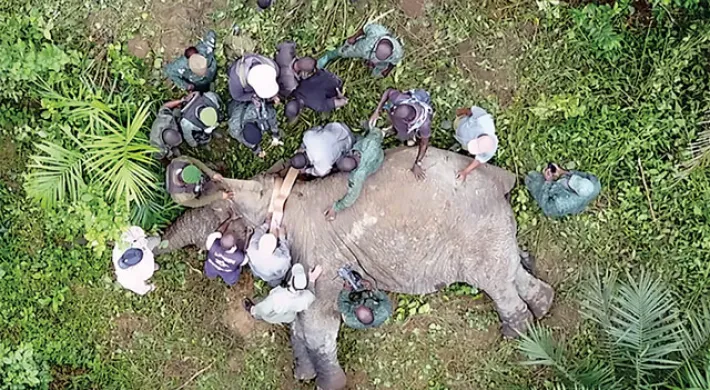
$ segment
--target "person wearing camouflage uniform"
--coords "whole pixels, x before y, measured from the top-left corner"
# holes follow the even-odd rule
[[[383,324],[392,314],[392,304],[385,292],[378,290],[366,290],[354,292],[346,286],[339,294],[337,304],[338,310],[345,325],[351,328],[359,330],[377,327]],[[361,315],[362,311],[365,311],[366,315]]]
[[[188,96],[184,105],[180,112],[181,116],[179,122],[182,132],[183,138],[188,145],[193,148],[199,145],[204,145],[210,142],[212,137],[212,132],[222,118],[221,110],[222,104],[221,100],[217,94],[213,92],[198,92]],[[216,114],[208,121],[204,120],[203,113],[204,108]]]
[[[270,133],[276,143],[280,138],[280,134],[275,109],[271,103],[261,103],[257,105],[253,102],[243,102],[231,101],[228,108],[229,116],[228,127],[230,136],[251,150],[256,154],[261,155],[263,154],[260,143],[263,133]]]
[[[366,136],[359,139],[354,145],[350,155],[340,160],[352,159],[351,165],[348,166],[348,161],[339,161],[338,168],[342,171],[350,171],[348,182],[348,187],[346,195],[342,198],[334,203],[332,207],[327,211],[326,216],[327,220],[334,220],[337,213],[352,206],[357,200],[368,177],[373,174],[382,166],[384,159],[384,152],[382,145],[384,134],[382,129],[371,127]]]
[[[217,71],[217,62],[214,55],[214,51],[216,44],[216,33],[210,29],[206,34],[201,42],[196,45],[185,50],[185,54],[165,66],[164,71],[167,77],[178,87],[189,91],[195,90],[204,92],[209,91],[211,83],[214,81]],[[205,61],[201,61],[206,65],[203,69],[195,69],[191,64],[190,57],[195,55],[203,57]]]
[[[601,185],[597,177],[589,173],[572,170],[568,171],[561,168],[556,164],[550,163],[543,173],[537,172],[529,172],[525,179],[526,186],[542,210],[544,214],[550,217],[562,217],[567,215],[578,214],[584,211],[587,206],[600,194]]]
[[[151,145],[158,149],[154,156],[157,160],[165,158],[170,159],[179,155],[178,145],[183,141],[179,131],[181,131],[174,114],[174,110],[182,104],[183,100],[176,100],[164,104],[157,113],[156,118],[151,127],[149,139]],[[168,132],[176,138],[175,142],[169,143],[164,136]]]
[[[368,65],[372,68],[372,74],[376,77],[386,77],[394,67],[400,63],[403,57],[404,53],[403,47],[397,38],[383,25],[372,23],[359,30],[355,35],[349,38],[340,48],[328,52],[318,60],[317,66],[322,69],[331,61],[337,58],[361,58],[367,61]]]

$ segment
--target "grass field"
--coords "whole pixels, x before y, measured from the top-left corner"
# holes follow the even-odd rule
[[[193,152],[229,176],[247,178],[293,152],[304,129],[324,121],[342,121],[354,127],[368,117],[385,87],[429,89],[435,106],[434,146],[454,148],[451,126],[455,108],[477,104],[494,113],[501,146],[493,163],[515,172],[521,180],[525,173],[552,161],[597,174],[604,185],[600,198],[585,214],[560,220],[544,218],[521,183],[512,193],[521,244],[537,257],[539,276],[557,288],[558,298],[546,324],[583,354],[595,339],[578,314],[577,284],[596,268],[635,272],[645,268],[664,277],[684,308],[695,308],[710,289],[710,177],[705,167],[684,171],[688,145],[699,135],[710,106],[710,28],[706,6],[676,8],[682,2],[602,1],[613,5],[583,8],[586,2],[480,0],[475,2],[433,0],[351,1],[341,0],[278,0],[270,10],[258,13],[254,4],[233,0],[118,0],[114,2],[65,0],[23,5],[4,0],[0,6],[1,48],[23,39],[55,44],[68,54],[65,76],[52,76],[47,82],[83,75],[86,63],[73,58],[92,59],[113,88],[136,105],[147,99],[156,110],[161,102],[180,95],[163,82],[159,68],[211,27],[217,31],[220,74],[216,89],[226,98],[226,70],[239,46],[270,54],[281,40],[294,39],[303,54],[318,55],[338,45],[366,21],[392,10],[381,20],[405,41],[406,59],[386,80],[374,80],[360,62],[340,60],[330,67],[343,78],[350,104],[328,118],[309,114],[295,126],[285,125],[286,144],[261,161],[228,137],[213,140],[211,148]],[[205,279],[201,274],[203,254],[191,249],[158,260],[162,268],[154,277],[159,290],[140,298],[114,285],[108,251],[100,255],[81,244],[87,226],[114,226],[114,209],[93,197],[89,211],[66,204],[50,211],[26,200],[23,185],[38,139],[58,139],[62,133],[47,100],[34,92],[40,83],[0,60],[0,68],[23,96],[8,89],[0,98],[5,115],[0,121],[0,207],[0,356],[26,342],[52,371],[52,389],[311,389],[314,385],[294,381],[287,327],[253,322],[240,306],[242,297],[266,294],[263,286],[245,275],[234,289]],[[351,389],[464,389],[543,388],[554,380],[549,371],[521,365],[516,342],[501,339],[496,314],[487,298],[464,286],[455,286],[441,293],[423,297],[399,296],[396,317],[377,330],[340,332],[339,357],[349,377]],[[230,38],[233,23],[241,29],[240,39]]]

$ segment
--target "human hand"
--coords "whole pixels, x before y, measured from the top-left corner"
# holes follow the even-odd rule
[[[262,152],[261,150],[258,154],[258,157],[263,159],[264,158],[266,157],[266,152],[262,150]]]
[[[426,176],[424,170],[419,165],[415,163],[412,167],[411,170],[417,180],[423,180]]]
[[[341,97],[343,98],[337,98],[334,100],[334,104],[336,108],[340,108],[346,105],[349,101],[347,98]]]
[[[279,105],[280,103],[281,102],[279,97],[278,96],[274,96],[272,99],[273,104],[275,105]]]
[[[460,108],[456,110],[456,117],[467,116],[471,114],[471,112],[470,108]]]
[[[223,181],[224,179],[224,178],[221,174],[217,173],[216,173],[212,178],[213,181],[218,182],[218,183]]]
[[[357,39],[357,38],[353,36],[354,37],[350,37],[346,40],[347,44],[351,45],[355,44],[355,43]]]
[[[464,169],[465,170],[458,171],[456,175],[456,179],[462,181],[460,182],[465,182],[467,177],[468,176],[470,172],[468,172]]]
[[[285,144],[278,138],[274,137],[275,138],[272,138],[271,146],[273,147],[276,146],[281,146]]]
[[[368,123],[370,127],[376,127],[377,120],[379,119],[379,113],[374,113],[370,118]]]
[[[335,210],[333,206],[330,206],[325,212],[325,217],[327,221],[331,221],[335,220],[337,212]]]
[[[232,191],[224,191],[222,194],[222,199],[229,199],[233,198],[234,194]]]
[[[187,87],[187,91],[191,92],[194,91],[195,88],[194,84],[188,83]]]
[[[322,268],[318,265],[316,266],[310,270],[309,275],[309,279],[310,283],[314,283],[322,273]]]

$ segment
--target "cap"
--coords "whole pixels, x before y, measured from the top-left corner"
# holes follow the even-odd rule
[[[205,57],[199,54],[194,54],[188,58],[188,65],[191,71],[196,74],[202,76],[206,75],[207,69],[207,61]]]
[[[202,107],[199,111],[199,119],[205,126],[212,127],[216,125],[218,120],[217,111],[212,107]]]
[[[124,252],[118,261],[118,266],[122,269],[126,269],[131,267],[137,264],[142,260],[143,256],[143,251],[138,248],[130,248]]]
[[[492,152],[495,148],[495,142],[492,137],[487,135],[483,135],[479,137],[468,142],[467,147],[468,152],[474,155],[477,155]]]
[[[260,239],[258,243],[258,251],[262,254],[269,255],[273,253],[276,248],[277,244],[277,239],[274,235],[270,233],[265,233]]]
[[[308,284],[308,280],[303,265],[299,263],[297,263],[292,266],[291,271],[291,286],[296,290],[302,290],[306,289]]]
[[[182,181],[188,184],[195,184],[199,182],[201,178],[202,174],[198,167],[194,165],[189,165],[182,169],[181,176]]]
[[[277,78],[276,70],[270,66],[265,64],[261,64],[255,66],[249,70],[247,77],[247,82],[254,90],[257,96],[263,99],[270,99],[277,95],[279,88],[276,78]]]

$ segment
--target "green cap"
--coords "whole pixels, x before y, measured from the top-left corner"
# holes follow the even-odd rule
[[[199,114],[199,118],[201,122],[205,125],[209,127],[215,126],[217,123],[217,114],[216,110],[212,107],[205,107],[200,110]]]
[[[181,173],[181,177],[184,182],[188,184],[195,184],[199,182],[201,178],[202,174],[198,167],[194,165],[188,165],[183,169]]]

